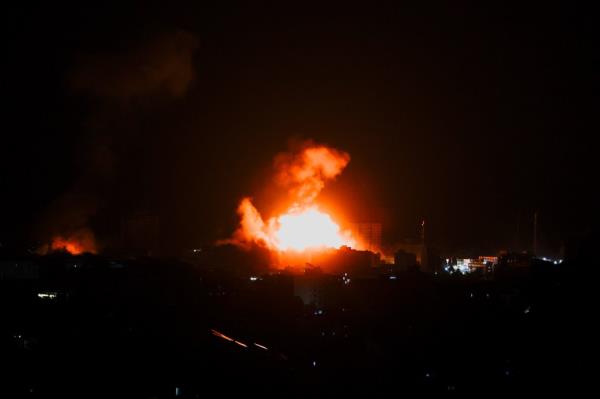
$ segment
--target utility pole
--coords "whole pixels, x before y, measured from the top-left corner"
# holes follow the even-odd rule
[[[537,254],[537,220],[538,214],[537,209],[534,213],[533,230],[533,255],[536,256]]]
[[[521,211],[519,210],[517,214],[516,232],[514,246],[514,252],[520,252],[520,221]]]
[[[420,262],[421,260],[421,270],[425,271],[429,271],[429,265],[427,253],[426,238],[425,223],[425,219],[423,219],[421,223],[421,257]]]

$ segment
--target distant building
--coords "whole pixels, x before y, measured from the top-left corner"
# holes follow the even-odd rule
[[[316,272],[308,272],[302,275],[294,276],[294,295],[300,298],[305,305],[311,305],[318,309],[322,309],[332,307],[336,302],[340,300],[339,295],[340,284],[337,277]]]
[[[418,264],[422,267],[425,262],[426,264],[427,256],[426,251],[426,247],[423,243],[419,241],[405,240],[405,241],[398,243],[394,245],[395,253],[402,252],[414,255]]]
[[[506,253],[501,256],[498,261],[498,264],[503,267],[516,268],[526,268],[530,267],[533,259],[533,255],[526,253]]]
[[[409,252],[402,250],[398,250],[394,255],[394,269],[400,271],[407,271],[413,268],[417,268],[417,258],[415,254],[411,252]]]
[[[40,273],[38,265],[31,261],[15,260],[2,260],[0,263],[0,280],[10,280],[33,279],[39,278]]]
[[[498,264],[498,257],[494,256],[480,256],[476,258],[455,258],[447,259],[443,270],[449,271],[452,270],[457,271],[463,274],[474,273],[486,274],[492,272]]]
[[[344,246],[337,250],[328,251],[314,257],[312,262],[320,267],[328,273],[340,275],[347,273],[356,276],[363,276],[372,274],[374,267],[380,264],[380,257],[378,254],[364,250],[360,251]]]
[[[433,273],[441,269],[441,259],[437,250],[428,246],[421,241],[415,241],[408,240],[395,244],[393,247],[395,254],[400,253],[400,258],[398,259],[401,263],[408,260],[407,255],[403,255],[402,253],[411,254],[415,257],[420,270],[424,272]]]
[[[498,257],[496,256],[479,256],[479,260],[485,263],[496,265],[498,264]]]

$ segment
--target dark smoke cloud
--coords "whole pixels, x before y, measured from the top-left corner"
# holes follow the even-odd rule
[[[182,31],[160,35],[148,42],[119,53],[99,53],[82,56],[70,79],[71,86],[75,91],[110,99],[119,100],[128,100],[149,95],[165,95],[173,97],[178,97],[184,94],[194,78],[194,71],[192,57],[198,46],[198,41],[194,35]]]
[[[198,46],[198,41],[194,35],[181,31],[156,35],[150,39],[116,52],[98,52],[91,54],[80,55],[70,71],[67,81],[71,92],[103,101],[93,103],[94,107],[87,116],[81,135],[77,139],[75,159],[78,171],[68,189],[50,204],[36,233],[45,241],[56,235],[69,236],[85,232],[86,236],[94,238],[93,225],[103,208],[110,206],[114,186],[129,172],[123,168],[122,158],[132,146],[139,124],[150,111],[145,107],[146,99],[159,99],[159,106],[168,104],[168,100],[183,96],[189,89],[194,79],[193,55]]]
[[[57,199],[50,205],[49,214],[49,218],[52,223],[52,233],[67,232],[85,227],[91,214],[95,213],[98,207],[98,203],[95,197],[73,190],[71,190]]]

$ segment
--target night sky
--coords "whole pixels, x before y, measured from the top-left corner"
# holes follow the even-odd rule
[[[599,59],[594,12],[572,2],[472,4],[451,2],[444,6],[419,2],[393,3],[273,2],[252,1],[239,5],[210,2],[139,4],[59,6],[55,1],[39,7],[9,7],[3,11],[3,131],[0,149],[0,243],[30,246],[56,231],[91,226],[101,242],[111,242],[119,233],[120,220],[142,212],[159,217],[163,247],[173,250],[189,248],[229,236],[237,224],[235,208],[241,196],[252,195],[268,209],[273,157],[294,141],[309,139],[350,152],[352,160],[342,176],[323,191],[323,201],[335,203],[348,220],[382,220],[388,241],[418,235],[419,220],[426,218],[432,243],[445,250],[529,249],[533,211],[538,210],[541,251],[557,254],[563,239],[588,231],[597,219],[597,175],[595,138],[598,131]]]

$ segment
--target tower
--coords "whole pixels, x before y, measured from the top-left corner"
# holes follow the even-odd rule
[[[536,211],[534,212],[533,227],[533,255],[536,256],[537,254],[537,222],[538,212]]]

